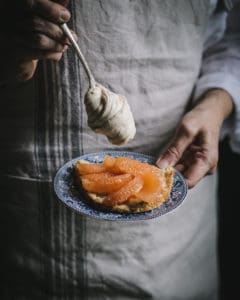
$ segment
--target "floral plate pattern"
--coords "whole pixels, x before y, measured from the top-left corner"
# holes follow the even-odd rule
[[[186,196],[188,189],[185,181],[182,175],[176,170],[174,177],[174,182],[169,199],[157,208],[150,211],[139,213],[123,213],[105,212],[97,210],[88,205],[83,199],[80,192],[77,189],[74,184],[72,173],[72,166],[76,161],[82,159],[94,163],[101,163],[106,155],[110,155],[115,157],[124,156],[151,164],[154,164],[156,160],[154,157],[139,153],[122,151],[106,151],[104,152],[92,153],[83,155],[68,162],[61,167],[56,174],[54,180],[54,190],[58,198],[67,206],[77,212],[90,217],[113,221],[131,221],[152,219],[163,215],[175,209],[182,203]]]

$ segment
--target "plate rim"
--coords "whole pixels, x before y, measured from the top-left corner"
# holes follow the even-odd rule
[[[83,216],[89,217],[100,220],[111,221],[140,221],[154,219],[166,214],[170,213],[175,210],[179,206],[180,206],[186,197],[188,192],[188,187],[186,182],[182,174],[178,170],[174,168],[178,177],[180,178],[184,186],[184,192],[180,201],[179,201],[169,210],[165,212],[161,212],[156,215],[148,216],[148,213],[156,211],[160,209],[160,206],[152,210],[144,212],[138,213],[124,213],[106,212],[100,211],[91,207],[84,203],[90,211],[97,212],[93,215],[87,213],[73,207],[61,198],[58,192],[57,186],[58,182],[58,178],[62,171],[71,166],[75,162],[80,159],[84,159],[90,156],[91,161],[91,157],[99,155],[103,156],[106,155],[114,155],[119,156],[124,154],[128,157],[131,156],[136,157],[134,156],[139,156],[144,158],[154,165],[156,158],[152,155],[139,152],[120,150],[105,150],[107,151],[92,152],[81,155],[71,159],[67,161],[56,171],[54,176],[53,183],[54,192],[57,197],[66,207]],[[80,202],[83,203],[83,200],[79,199]],[[103,215],[105,216],[99,216],[99,214]],[[72,200],[75,202],[78,200]]]

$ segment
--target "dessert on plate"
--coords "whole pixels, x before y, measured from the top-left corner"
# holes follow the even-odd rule
[[[111,143],[117,145],[126,144],[129,140],[133,139],[136,133],[135,121],[132,114],[131,109],[126,98],[122,95],[117,94],[112,92],[103,86],[97,83],[95,87],[91,87],[87,93],[84,101],[88,117],[88,124],[91,129],[97,133],[105,135]]]
[[[148,211],[158,207],[168,200],[172,188],[175,169],[171,167],[160,169],[155,166],[122,156],[116,157],[106,155],[102,163],[93,163],[83,160],[79,160],[73,165],[75,180],[77,186],[83,194],[86,201],[97,209],[123,213],[136,213]]]

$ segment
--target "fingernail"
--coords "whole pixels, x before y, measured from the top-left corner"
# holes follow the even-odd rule
[[[65,41],[66,45],[71,46],[72,44],[67,38]]]
[[[169,166],[170,165],[168,161],[160,158],[161,159],[158,159],[156,163],[159,168],[165,168]]]
[[[66,52],[69,47],[68,45],[64,45],[63,49],[62,50],[63,53]]]
[[[65,9],[64,8],[61,12],[60,19],[61,22],[65,22],[69,21],[69,20],[71,16],[69,11]]]
[[[182,164],[177,164],[179,165],[175,165],[177,166],[175,167],[179,172],[183,172],[185,168],[186,167]]]

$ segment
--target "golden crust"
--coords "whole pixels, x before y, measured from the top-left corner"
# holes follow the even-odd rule
[[[73,167],[75,171],[75,181],[77,186],[80,190],[88,204],[92,205],[95,209],[106,211],[111,211],[121,213],[138,213],[148,211],[159,207],[162,203],[167,201],[170,195],[171,189],[173,184],[173,180],[175,171],[174,168],[170,167],[163,169],[159,169],[161,181],[162,192],[156,200],[152,201],[144,201],[144,199],[138,199],[133,197],[131,198],[123,204],[118,205],[110,206],[105,205],[104,202],[107,197],[107,194],[99,194],[87,192],[83,187],[81,183],[81,179],[77,171],[77,167],[78,161]],[[89,162],[84,161],[85,164]]]

